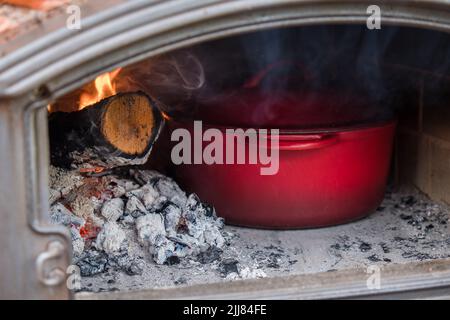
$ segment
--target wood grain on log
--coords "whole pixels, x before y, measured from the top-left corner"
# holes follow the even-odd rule
[[[76,112],[55,112],[49,115],[49,127],[51,154],[51,163],[57,166],[67,167],[99,166],[105,168],[112,168],[117,166],[143,164],[147,160],[154,142],[160,133],[163,123],[163,117],[152,99],[140,91],[132,93],[120,93]]]

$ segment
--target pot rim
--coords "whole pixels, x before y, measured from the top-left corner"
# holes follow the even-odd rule
[[[254,129],[256,130],[265,129],[269,132],[274,129],[278,129],[280,137],[284,136],[303,135],[312,134],[310,135],[319,134],[329,134],[334,133],[368,129],[388,126],[397,125],[397,119],[395,118],[379,120],[371,122],[366,122],[357,124],[332,127],[324,127],[312,128],[308,129],[302,128],[294,129],[296,128],[282,128],[254,127],[243,126],[223,125],[218,125],[211,123],[205,123],[204,121],[192,119],[193,120],[175,120],[174,118],[170,118],[166,121],[178,125],[190,126],[196,121],[202,121],[202,127],[207,129],[212,128],[217,129],[221,131],[225,131],[227,129]]]

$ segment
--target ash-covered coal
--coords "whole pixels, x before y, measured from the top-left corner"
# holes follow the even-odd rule
[[[226,241],[221,232],[223,225],[223,219],[217,217],[213,208],[203,202],[194,194],[187,196],[173,180],[156,173],[152,176],[147,176],[147,183],[138,189],[129,192],[125,195],[133,200],[127,211],[135,218],[135,225],[140,243],[146,247],[156,263],[162,264],[172,257],[183,258],[187,256],[193,256],[205,251],[211,247],[222,248]]]
[[[103,251],[92,248],[82,253],[80,257],[75,260],[75,262],[80,268],[80,275],[83,277],[89,277],[111,270],[122,271],[129,275],[139,275],[142,273],[144,261],[143,257],[131,257],[126,250],[124,250],[117,254],[111,255]]]
[[[85,177],[75,171],[66,171],[52,168],[56,173],[57,181],[51,181],[51,189],[58,191],[62,186],[59,179],[71,182],[69,190],[51,199],[50,217],[52,222],[65,225],[70,228],[75,262],[80,268],[82,276],[91,276],[111,270],[119,270],[129,275],[142,274],[142,264],[149,260],[157,264],[175,265],[186,259],[210,263],[218,259],[231,234],[223,231],[224,222],[222,218],[218,218],[213,207],[203,202],[194,194],[187,195],[172,179],[155,171],[127,169],[125,175],[123,170],[118,174],[108,174],[101,177]]]

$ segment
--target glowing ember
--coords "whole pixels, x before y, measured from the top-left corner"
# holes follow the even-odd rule
[[[79,171],[81,173],[98,173],[96,174],[103,172],[104,170],[104,168],[102,167],[95,167],[91,168],[80,168]]]
[[[79,233],[82,238],[87,239],[92,239],[96,238],[97,234],[100,232],[101,228],[97,226],[95,226],[91,219],[88,219],[84,225],[79,229]]]
[[[103,74],[97,77],[94,82],[95,88],[95,92],[85,92],[80,96],[79,103],[79,110],[80,110],[101,100],[108,97],[116,94],[116,84],[114,81],[117,76],[120,72],[122,68],[119,68],[111,72]]]

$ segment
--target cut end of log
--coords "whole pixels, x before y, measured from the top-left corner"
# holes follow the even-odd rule
[[[104,107],[103,118],[101,125],[101,131],[106,140],[119,151],[129,155],[139,155],[145,152],[149,145],[153,136],[153,131],[155,124],[154,114],[149,100],[146,96],[138,94],[128,94],[124,95],[120,95],[113,99]]]
[[[146,162],[151,152],[152,147],[164,124],[164,120],[154,101],[143,92],[127,92],[111,96],[81,110],[73,112],[55,112],[49,115],[49,125],[51,160],[53,165],[63,167],[80,167],[84,166],[110,168],[127,165],[140,165]]]

